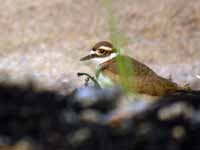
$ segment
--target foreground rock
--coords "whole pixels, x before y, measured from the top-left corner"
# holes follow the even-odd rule
[[[118,104],[121,95],[118,89],[109,89],[105,90],[89,87],[78,89],[68,95],[59,95],[58,93],[47,91],[36,91],[33,86],[21,87],[16,86],[0,85],[0,92],[0,149],[14,149],[53,150],[65,150],[67,149],[74,150],[78,149],[91,150],[95,149],[100,150],[133,150],[137,149],[144,150],[185,150],[189,149],[196,150],[200,150],[200,145],[199,141],[200,135],[200,92],[196,91],[188,92],[180,92],[162,98],[158,101],[152,104],[139,101],[127,106],[127,111],[118,111],[120,108]],[[87,94],[89,91],[89,97]]]

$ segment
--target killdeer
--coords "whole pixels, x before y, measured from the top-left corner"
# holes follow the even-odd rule
[[[91,60],[96,64],[98,72],[97,79],[97,80],[102,87],[104,87],[110,85],[117,85],[121,86],[122,84],[122,80],[121,80],[119,71],[117,63],[117,58],[120,57],[120,61],[123,62],[130,62],[124,66],[123,67],[129,70],[126,70],[132,73],[126,76],[126,80],[128,81],[128,88],[130,92],[133,92],[141,94],[146,94],[152,96],[162,96],[175,91],[184,90],[184,88],[180,87],[175,83],[168,79],[166,79],[158,75],[146,65],[138,61],[131,57],[123,55],[120,55],[114,46],[109,42],[105,41],[101,41],[94,45],[92,49],[90,50],[90,54],[80,59],[80,61]]]

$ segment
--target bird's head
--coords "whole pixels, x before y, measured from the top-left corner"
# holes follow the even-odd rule
[[[117,52],[116,50],[110,42],[105,41],[101,41],[101,42],[96,43],[92,48],[90,51],[90,54],[86,56],[81,58],[80,61],[91,60],[99,65],[100,64],[112,59],[117,56]]]

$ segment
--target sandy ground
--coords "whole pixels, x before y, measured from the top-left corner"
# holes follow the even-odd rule
[[[93,70],[90,64],[79,62],[79,58],[87,53],[87,51],[92,45],[100,40],[109,40],[109,34],[108,21],[106,15],[106,10],[103,6],[100,0],[50,0],[46,1],[42,0],[1,0],[0,11],[0,64],[1,80],[11,80],[20,83],[26,78],[34,80],[36,82],[40,83],[39,87],[58,89],[62,85],[75,87],[80,85],[84,82],[75,75],[78,71],[91,73]],[[200,73],[200,1],[193,0],[113,0],[113,15],[117,18],[118,28],[126,38],[126,47],[122,52],[130,55],[150,66],[161,75],[165,77],[171,76],[174,81],[182,85],[188,83],[195,89],[200,89],[200,79],[196,79],[196,75]]]

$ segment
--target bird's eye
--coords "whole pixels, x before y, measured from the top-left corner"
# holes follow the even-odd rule
[[[102,49],[99,50],[100,53],[104,53],[105,51]]]
[[[96,52],[97,55],[104,55],[106,51],[102,49],[98,49]]]

